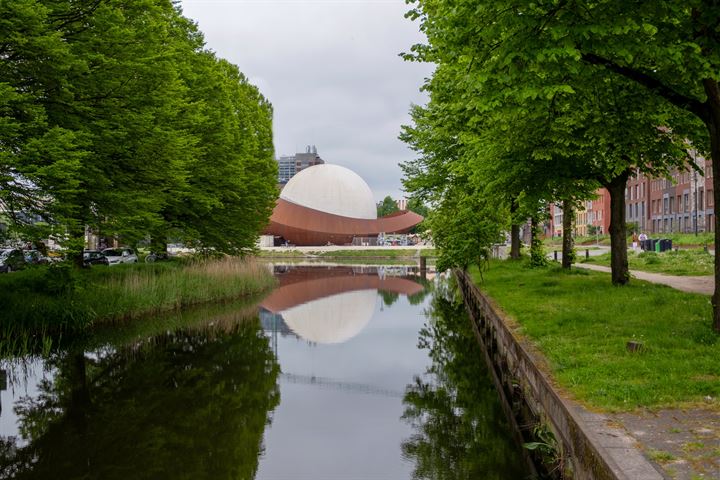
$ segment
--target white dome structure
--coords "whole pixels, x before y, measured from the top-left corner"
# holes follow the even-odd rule
[[[346,292],[323,298],[299,305],[280,312],[287,326],[296,334],[303,339],[320,344],[333,344],[342,343],[350,339],[362,331],[370,321],[374,312],[377,296],[377,291],[373,289]]]
[[[294,204],[327,213],[358,219],[377,219],[377,213],[376,206],[372,192],[366,182],[353,171],[341,166],[329,164],[321,164],[304,169],[291,178],[280,194],[280,198]]]

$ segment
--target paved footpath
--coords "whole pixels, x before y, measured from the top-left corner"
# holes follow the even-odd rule
[[[712,275],[708,276],[678,276],[647,272],[635,270],[630,270],[631,276],[640,280],[667,285],[678,290],[693,293],[712,295],[714,290],[714,278]],[[576,263],[574,266],[580,268],[603,272],[611,272],[610,267],[591,264]]]

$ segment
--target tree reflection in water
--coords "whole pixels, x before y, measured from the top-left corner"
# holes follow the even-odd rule
[[[184,329],[151,338],[134,346],[90,356],[82,353],[62,353],[54,361],[57,373],[53,381],[42,383],[40,396],[16,406],[23,435],[30,443],[17,449],[4,445],[0,460],[0,478],[187,479],[251,479],[255,476],[262,447],[263,433],[271,412],[279,402],[277,383],[279,367],[265,337],[256,322],[218,329]]]
[[[415,383],[407,388],[404,400],[405,408],[403,418],[413,426],[415,433],[403,443],[403,455],[415,462],[414,479],[470,479],[481,478],[487,480],[521,479],[527,476],[522,455],[512,436],[491,380],[462,304],[449,300],[437,291],[432,301],[428,322],[420,333],[420,347],[428,349],[432,364],[423,378],[416,377]]]

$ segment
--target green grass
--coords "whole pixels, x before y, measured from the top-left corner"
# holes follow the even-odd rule
[[[673,246],[701,246],[706,245],[710,246],[714,245],[714,232],[701,232],[696,235],[692,233],[669,233],[647,234],[652,238],[664,238],[671,239],[673,243]]]
[[[661,253],[628,251],[628,261],[630,269],[642,271],[684,276],[712,275],[714,271],[714,257],[701,249],[669,251]],[[610,252],[587,259],[583,258],[582,262],[610,266]]]
[[[187,306],[248,296],[270,288],[275,282],[268,269],[254,262],[233,258],[218,260],[187,262],[168,262],[107,267],[95,267],[77,272],[68,266],[58,266],[51,268],[33,268],[0,277],[0,311],[4,312],[0,320],[0,340],[9,341],[22,338],[21,332],[34,332],[38,335],[80,330],[97,323],[124,320],[161,312],[178,310]]]
[[[665,286],[636,281],[624,287],[613,287],[607,274],[576,270],[566,274],[558,267],[529,269],[524,262],[494,261],[482,275],[476,270],[472,272],[481,289],[489,294],[510,315],[519,323],[520,332],[532,341],[548,359],[552,374],[561,387],[589,406],[610,411],[627,411],[642,407],[659,408],[698,405],[720,410],[720,336],[711,330],[711,309],[709,297],[677,291]],[[645,348],[639,353],[627,352],[626,342],[631,340],[643,342]]]
[[[262,258],[285,258],[300,257],[304,257],[304,253],[298,250],[287,249],[289,250],[261,250],[256,253],[256,256]]]
[[[577,247],[595,245],[598,245],[596,244],[608,246],[610,245],[610,239],[609,235],[600,235],[596,236],[578,236],[574,237],[575,243]],[[544,240],[546,247],[553,249],[558,249],[562,247],[562,237],[551,237]]]
[[[663,238],[672,240],[674,246],[690,247],[707,245],[711,247],[714,245],[714,233],[710,232],[701,232],[696,235],[692,233],[646,233],[649,237],[659,239]],[[578,247],[598,244],[608,246],[610,245],[610,238],[608,234],[596,236],[581,236],[575,237],[575,243]],[[545,245],[549,248],[562,247],[562,237],[554,237],[544,239]],[[627,238],[628,245],[632,245],[632,238],[630,233]]]
[[[648,455],[654,460],[660,463],[665,463],[670,462],[676,459],[674,455],[668,452],[659,450],[649,450]]]

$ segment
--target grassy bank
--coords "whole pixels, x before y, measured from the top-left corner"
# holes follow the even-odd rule
[[[628,261],[630,269],[642,271],[684,276],[712,275],[714,271],[714,257],[702,249],[669,251],[661,253],[628,251]],[[583,263],[591,263],[601,265],[610,266],[610,252],[582,260]]]
[[[574,237],[576,246],[582,246],[599,245],[610,246],[610,239],[609,235],[599,235],[597,236],[578,236]],[[544,244],[549,248],[554,249],[558,249],[562,248],[562,237],[555,237],[544,238]]]
[[[559,267],[529,269],[524,262],[494,261],[482,275],[476,270],[472,273],[480,288],[491,296],[519,325],[519,332],[531,340],[548,359],[552,374],[560,386],[580,401],[592,407],[613,411],[632,410],[641,407],[671,407],[699,405],[720,410],[720,336],[711,331],[711,308],[708,296],[680,292],[664,286],[635,281],[624,287],[613,287],[607,274],[584,271],[563,272]],[[631,340],[643,342],[644,348],[640,353],[628,353],[625,343]]]
[[[41,334],[80,329],[102,322],[112,322],[167,311],[177,310],[185,306],[248,296],[270,288],[274,282],[271,273],[264,267],[254,262],[233,258],[185,263],[173,262],[105,267],[97,267],[79,272],[63,266],[48,268],[34,268],[0,277],[0,309],[3,313],[0,324],[3,337],[10,338],[14,332],[33,331]]]
[[[692,233],[655,233],[653,234],[646,232],[650,238],[661,239],[669,239],[673,241],[673,246],[684,247],[699,247],[707,245],[712,248],[714,244],[714,233],[710,232],[701,232],[696,235]],[[600,244],[598,245],[610,246],[610,240],[609,235],[601,235],[597,236],[581,236],[575,237],[575,242],[577,246],[592,245]],[[562,248],[562,237],[553,237],[544,239],[545,245],[550,248]],[[628,245],[631,245],[632,241],[630,233],[627,238]]]

